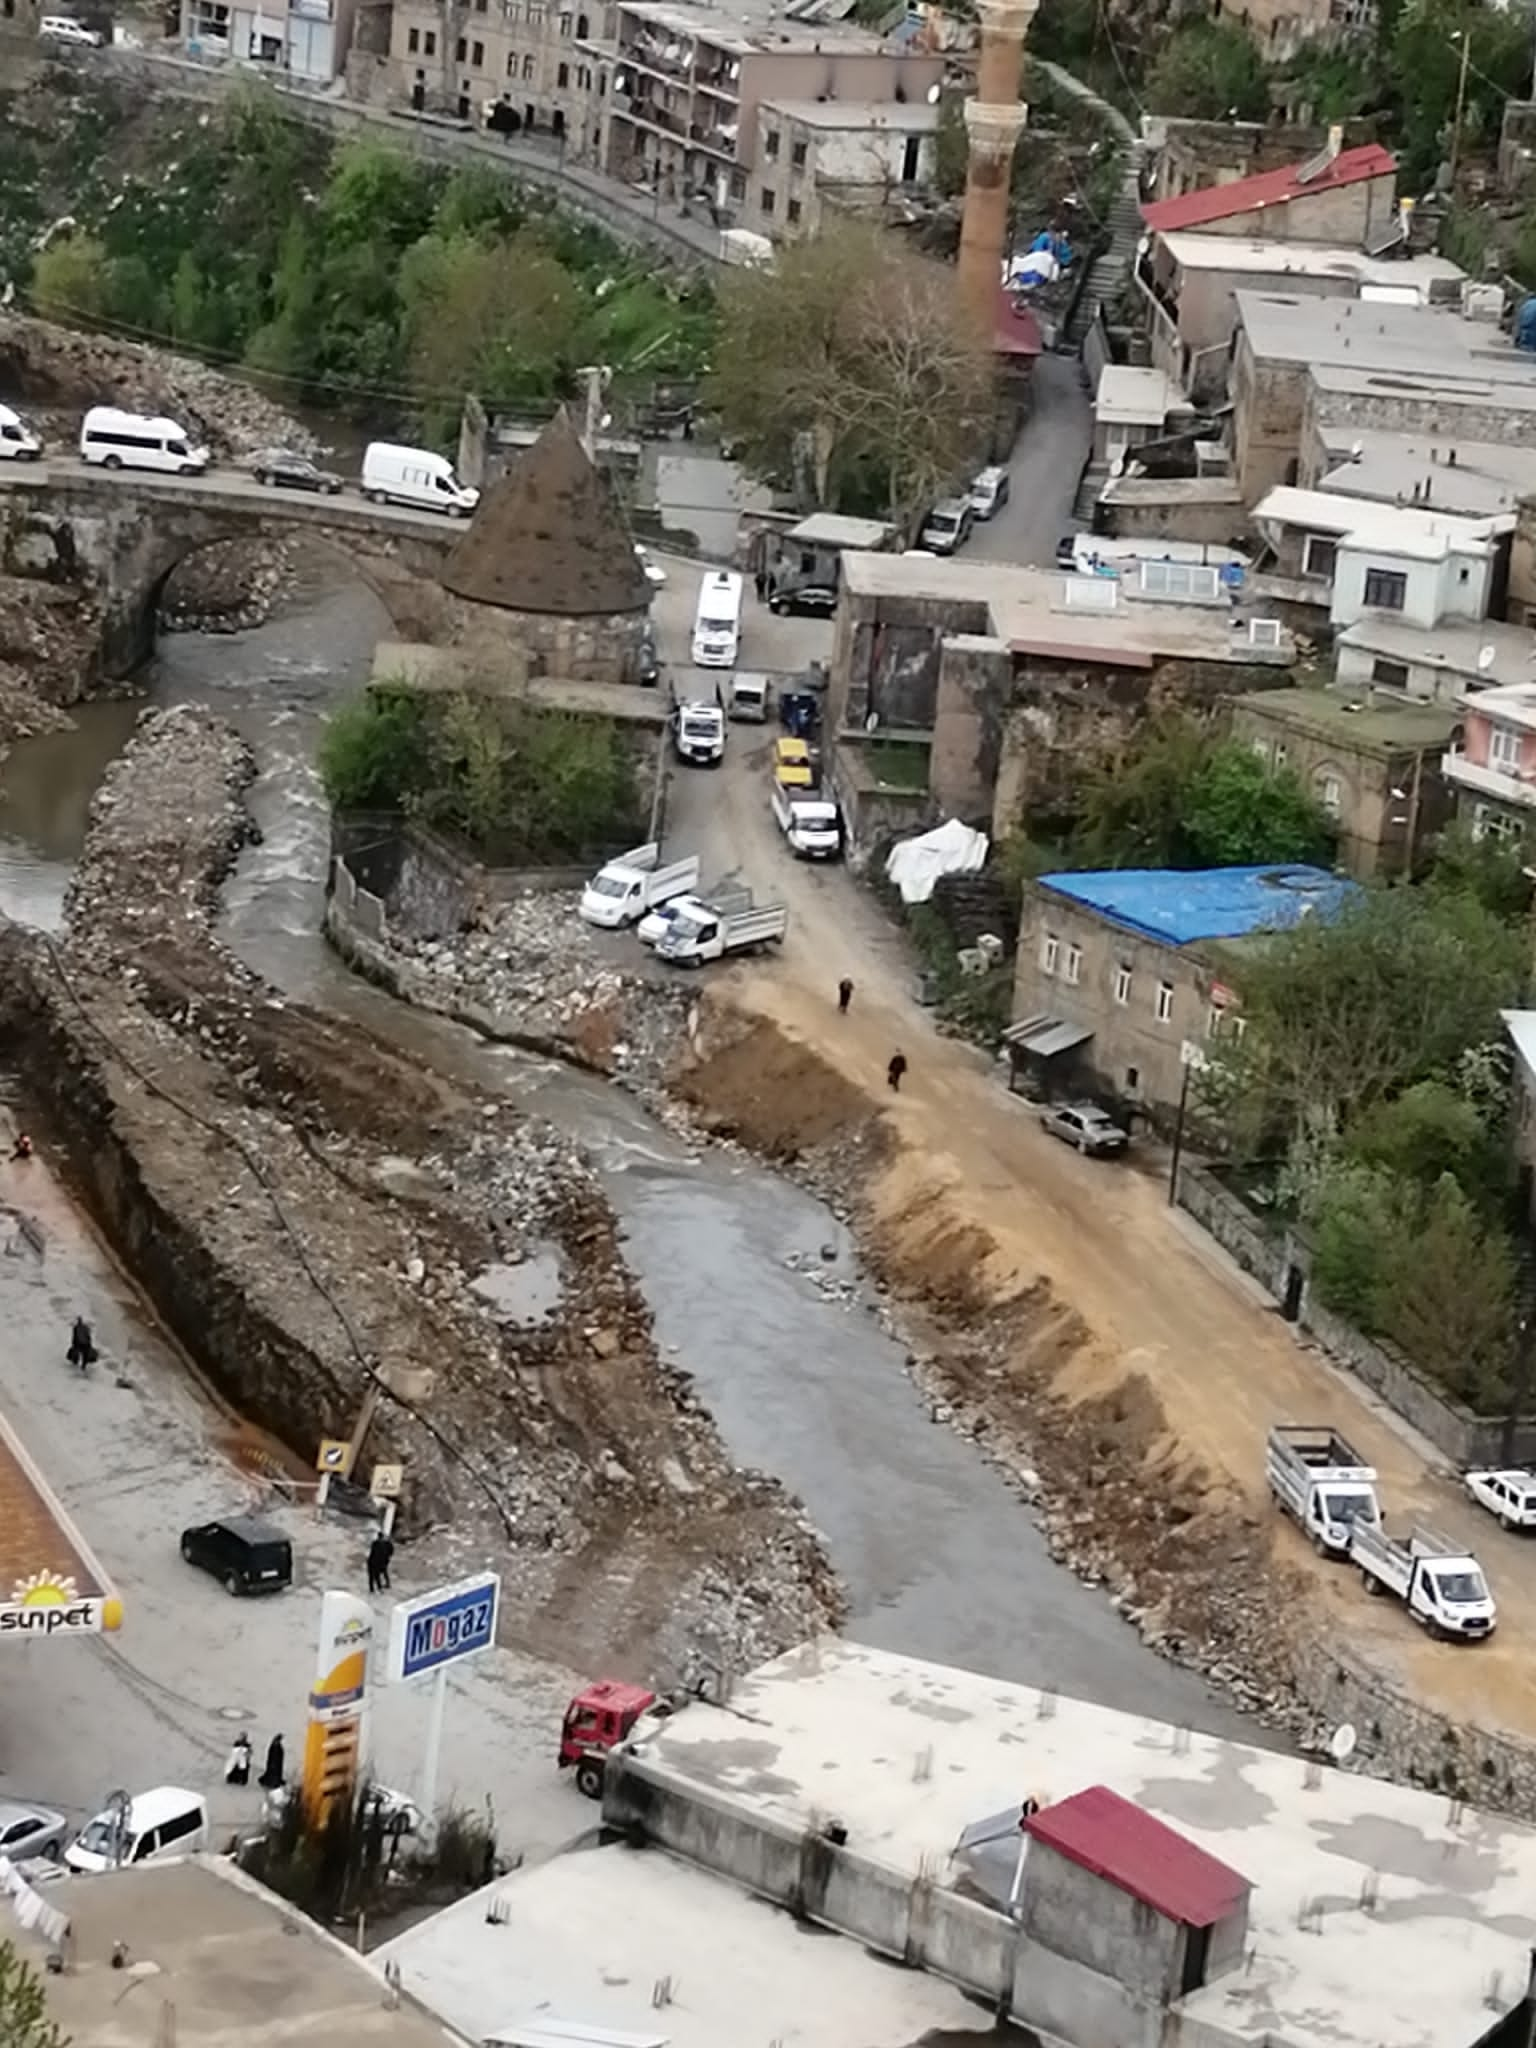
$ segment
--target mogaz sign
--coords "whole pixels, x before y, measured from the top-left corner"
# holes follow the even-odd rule
[[[390,1647],[390,1675],[398,1681],[419,1678],[483,1650],[495,1643],[500,1584],[497,1573],[486,1573],[394,1607]]]

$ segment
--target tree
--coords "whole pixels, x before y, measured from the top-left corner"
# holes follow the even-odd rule
[[[1270,105],[1267,77],[1256,43],[1244,28],[1227,21],[1196,19],[1181,23],[1163,44],[1147,76],[1145,95],[1148,107],[1155,112],[1209,120],[1262,120],[1268,117]]]
[[[1449,1175],[1472,1200],[1485,1199],[1501,1179],[1500,1166],[1508,1151],[1491,1132],[1473,1103],[1447,1083],[1433,1079],[1417,1082],[1398,1096],[1372,1104],[1348,1131],[1348,1150],[1357,1160],[1387,1170],[1400,1180],[1430,1189]]]
[[[1437,1182],[1416,1229],[1389,1240],[1381,1271],[1378,1326],[1418,1364],[1485,1413],[1497,1408],[1506,1394],[1512,1365],[1515,1331],[1515,1265],[1509,1241],[1501,1231],[1482,1222],[1469,1199],[1449,1174]]]
[[[456,421],[464,393],[472,389],[491,405],[549,399],[567,389],[575,364],[582,359],[586,309],[576,282],[531,232],[509,243],[485,242],[463,233],[446,240],[435,234],[421,238],[407,253],[400,270],[399,287],[411,380],[429,418],[440,416]]]
[[[319,771],[330,802],[338,809],[403,809],[420,784],[424,766],[424,716],[421,698],[403,689],[374,688],[338,708],[325,728],[319,746]]]
[[[710,386],[727,434],[754,475],[794,489],[802,504],[849,511],[875,509],[908,523],[932,496],[956,481],[975,457],[989,420],[993,374],[988,338],[974,333],[956,296],[952,272],[912,254],[874,227],[849,222],[783,250],[773,268],[744,268],[721,281],[721,332]]]
[[[1428,882],[1431,889],[1444,893],[1470,893],[1492,913],[1507,920],[1524,918],[1530,910],[1532,889],[1528,873],[1528,854],[1521,841],[1510,842],[1487,835],[1477,838],[1466,824],[1458,822],[1442,833],[1435,846]]]
[[[1180,822],[1185,799],[1205,757],[1209,741],[1194,721],[1177,712],[1155,719],[1139,730],[1123,755],[1095,764],[1084,785],[1071,842],[1072,860],[1090,867],[1164,867],[1178,864]]]
[[[1401,180],[1413,191],[1430,182],[1445,155],[1460,81],[1462,51],[1458,36],[1471,37],[1463,114],[1463,136],[1480,140],[1496,136],[1505,103],[1526,97],[1531,67],[1531,17],[1524,8],[1487,9],[1474,0],[1406,0],[1391,37],[1388,73],[1400,111]]]
[[[1330,861],[1335,837],[1326,815],[1288,767],[1273,768],[1240,742],[1221,740],[1208,746],[1197,764],[1178,817],[1191,865],[1208,866],[1273,864]]]
[[[1501,1037],[1500,1009],[1517,999],[1526,975],[1526,940],[1465,893],[1439,895],[1405,886],[1361,891],[1333,917],[1308,916],[1249,950],[1241,975],[1247,1033],[1235,1055],[1248,1093],[1258,1096],[1272,1125],[1291,1133],[1310,1116],[1345,1126],[1350,1117],[1422,1080],[1451,1075],[1468,1049]]]
[[[49,318],[65,322],[92,322],[104,312],[108,303],[109,269],[106,249],[95,236],[73,233],[55,238],[36,257],[32,270],[31,297],[38,311]]]
[[[69,2048],[69,2041],[57,2024],[48,2020],[43,1982],[9,1940],[0,1940],[0,2041],[8,2048]]]

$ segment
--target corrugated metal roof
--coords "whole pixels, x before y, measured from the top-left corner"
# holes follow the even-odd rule
[[[1224,219],[1395,172],[1396,160],[1390,151],[1374,143],[1341,152],[1330,164],[1311,179],[1302,179],[1303,164],[1288,166],[1224,184],[1199,188],[1176,197],[1144,205],[1141,214],[1147,226],[1155,231],[1192,229],[1215,220]]]
[[[1210,1927],[1228,1916],[1252,1888],[1249,1880],[1154,1817],[1106,1787],[1096,1785],[1042,1811],[1024,1823],[1025,1830],[1035,1840],[1112,1883],[1166,1917],[1194,1928]]]
[[[1131,931],[1176,947],[1204,939],[1244,937],[1259,932],[1289,928],[1308,915],[1333,916],[1357,890],[1356,885],[1315,866],[1294,865],[1193,870],[1112,870],[1049,874],[1039,878],[1039,887],[1071,899]]]
[[[1002,1035],[1004,1042],[1016,1050],[1043,1058],[1051,1058],[1074,1049],[1094,1038],[1093,1029],[1041,1014],[1023,1020],[1006,1028]]]

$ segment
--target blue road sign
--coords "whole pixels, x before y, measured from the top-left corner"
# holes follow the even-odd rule
[[[476,1653],[494,1644],[499,1603],[499,1575],[490,1572],[399,1605],[393,1617],[391,1652],[392,1676],[403,1681],[417,1678]]]

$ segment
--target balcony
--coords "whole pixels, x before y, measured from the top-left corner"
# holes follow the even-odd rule
[[[1536,784],[1504,771],[1472,762],[1461,747],[1452,747],[1441,757],[1441,773],[1458,788],[1514,806],[1536,809]]]
[[[694,57],[694,44],[687,40],[654,36],[637,36],[630,40],[620,40],[616,60],[670,81],[687,79],[691,73]]]
[[[639,125],[679,139],[687,139],[689,131],[685,119],[645,97],[637,97],[616,95],[614,103],[615,111]]]

